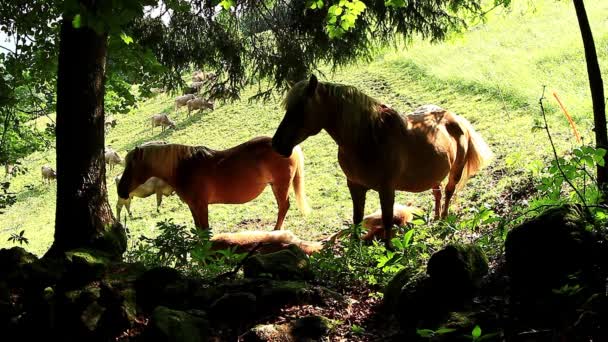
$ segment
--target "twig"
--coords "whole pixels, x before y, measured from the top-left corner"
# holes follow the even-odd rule
[[[262,242],[258,242],[247,254],[235,267],[233,270],[223,273],[215,277],[215,280],[219,280],[227,278],[235,275],[242,268],[244,264],[263,244]]]
[[[559,162],[559,158],[557,154],[555,146],[549,129],[543,104],[543,102],[546,86],[543,86],[543,91],[539,101],[540,108],[541,112],[544,122],[544,128],[546,132],[551,145],[556,164],[557,168],[564,179],[575,192],[585,207],[587,206],[586,202],[584,198],[579,191],[568,178],[565,174]]]

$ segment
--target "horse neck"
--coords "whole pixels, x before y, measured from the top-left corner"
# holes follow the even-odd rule
[[[146,158],[145,162],[147,167],[146,168],[149,172],[148,177],[156,177],[161,179],[173,186],[176,181],[176,170],[180,162],[189,151],[189,146],[162,145],[154,150],[154,153],[149,155],[149,158]]]
[[[372,135],[371,126],[371,118],[364,114],[360,115],[359,120],[355,124],[349,116],[353,114],[342,109],[344,107],[335,100],[330,99],[329,109],[321,115],[325,115],[325,122],[323,127],[336,143],[341,147],[357,146],[364,143],[365,137],[369,137]]]

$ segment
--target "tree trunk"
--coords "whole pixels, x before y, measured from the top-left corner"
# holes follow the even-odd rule
[[[57,85],[56,149],[57,161],[57,198],[54,242],[47,255],[56,255],[70,249],[88,247],[104,250],[120,257],[126,247],[126,237],[122,228],[114,219],[108,202],[105,177],[104,142],[104,114],[105,72],[107,49],[107,34],[99,34],[87,27],[73,28],[71,17],[64,18],[61,25]]]
[[[606,123],[605,101],[603,85],[600,69],[593,37],[583,0],[573,0],[574,5],[582,37],[584,48],[593,106],[594,116],[594,127],[596,142],[596,147],[601,148],[608,149],[608,139]],[[604,158],[605,166],[597,166],[597,177],[598,185],[604,193],[608,190],[608,153]],[[604,200],[605,202],[607,196],[605,194]]]

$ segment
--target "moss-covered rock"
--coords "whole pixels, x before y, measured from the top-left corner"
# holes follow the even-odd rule
[[[411,272],[407,269],[403,269],[396,274],[389,282],[384,289],[383,294],[383,308],[389,312],[393,312],[398,302],[399,297],[404,286],[410,281],[411,277]]]
[[[595,278],[594,265],[605,260],[608,256],[603,253],[597,242],[599,239],[587,229],[588,225],[582,208],[578,206],[565,205],[557,208],[552,208],[512,229],[508,234],[505,244],[505,249],[507,268],[514,293],[526,297],[534,297],[545,294],[550,294],[552,290],[567,284],[569,276],[576,273],[582,276],[581,280]]]
[[[255,316],[257,309],[257,299],[254,294],[247,292],[237,292],[235,293],[229,293],[225,294],[212,303],[209,311],[213,320],[226,320],[234,323],[247,320],[252,320]]]
[[[28,252],[24,249],[20,247],[14,247],[9,249],[0,249],[0,279],[3,279],[11,273],[20,270],[23,265],[31,263],[39,259],[33,254]]]
[[[159,306],[153,310],[148,328],[142,337],[146,341],[189,342],[199,342],[208,341],[208,336],[209,324],[207,320],[202,317],[192,315],[183,311],[173,310],[163,306]]]
[[[308,341],[318,341],[329,334],[337,323],[323,316],[307,316],[288,323],[280,324],[263,324],[255,326],[242,336],[242,340],[246,342],[264,342],[281,341],[285,342]]]
[[[137,298],[137,304],[145,311],[150,311],[160,305],[176,309],[184,309],[188,307],[189,298],[191,291],[188,280],[177,270],[167,267],[157,267],[144,272],[135,282],[135,287]]]
[[[245,276],[252,278],[267,276],[277,279],[309,279],[312,275],[309,262],[308,257],[300,248],[295,245],[290,245],[287,249],[272,253],[256,255],[248,259],[244,264],[243,268]]]
[[[483,277],[488,273],[488,262],[486,257],[481,248],[475,245],[451,244],[431,256],[427,265],[427,273],[435,286],[449,290],[452,296],[463,295],[463,296],[470,295],[473,290],[479,287]]]

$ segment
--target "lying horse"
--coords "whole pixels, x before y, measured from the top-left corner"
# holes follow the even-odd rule
[[[489,147],[466,119],[436,106],[424,106],[411,115],[402,115],[351,86],[319,82],[314,75],[308,80],[300,81],[291,88],[284,101],[286,112],[273,138],[273,149],[286,157],[294,146],[325,129],[338,145],[338,161],[346,177],[353,204],[353,220],[356,225],[363,220],[366,193],[370,189],[378,191],[381,203],[382,219],[385,231],[385,244],[390,248],[390,233],[393,223],[393,205],[396,190],[418,192],[432,189],[435,197],[435,217],[446,217],[451,199],[457,187],[462,187],[467,179],[473,175],[489,161],[492,155]],[[445,187],[445,202],[441,208],[441,182],[447,177],[448,181]]]
[[[174,188],[178,196],[189,206],[196,226],[203,229],[208,229],[208,205],[215,203],[237,204],[249,202],[259,196],[266,186],[270,183],[278,205],[278,217],[274,230],[280,230],[289,207],[289,189],[293,185],[297,205],[304,214],[310,211],[305,194],[303,154],[299,146],[294,147],[287,157],[283,157],[272,150],[270,137],[258,137],[227,150],[217,151],[201,146],[190,146],[174,144],[154,144],[137,147],[126,155],[125,169],[118,185],[118,196],[126,199],[132,191],[151,177],[158,177]]]
[[[379,209],[373,213],[364,217],[361,223],[361,228],[367,232],[361,236],[361,240],[364,241],[369,242],[377,238],[385,239],[385,232],[382,217],[382,211]],[[419,208],[409,205],[394,204],[393,211],[393,225],[401,227],[409,223],[414,219],[414,215],[422,215],[423,211]],[[338,240],[348,235],[351,231],[351,228],[339,231],[325,240],[333,243]],[[391,239],[394,238],[394,232],[392,232]]]

